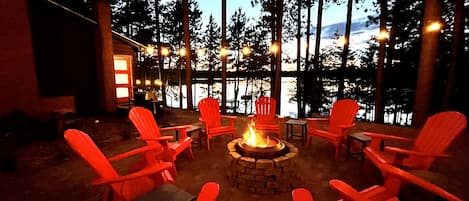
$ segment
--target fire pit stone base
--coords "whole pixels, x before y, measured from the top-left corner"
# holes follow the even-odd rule
[[[300,178],[297,173],[297,160],[298,148],[288,142],[282,141],[288,147],[289,151],[287,154],[271,159],[258,159],[249,157],[245,157],[236,152],[235,146],[241,139],[236,139],[227,144],[228,151],[225,171],[229,182],[234,185],[239,189],[244,191],[261,194],[271,194],[287,192],[291,191],[295,187],[299,185]]]

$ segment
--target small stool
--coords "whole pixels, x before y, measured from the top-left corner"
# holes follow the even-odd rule
[[[346,159],[349,159],[350,155],[356,154],[360,154],[361,156],[362,161],[364,161],[364,157],[365,157],[362,151],[367,145],[371,140],[371,138],[370,137],[365,135],[364,132],[356,132],[354,133],[348,134],[347,139],[347,152]],[[351,141],[354,140],[361,143],[361,149],[359,152],[353,153],[350,152],[351,145]]]
[[[287,140],[294,137],[300,137],[302,138],[302,142],[305,143],[306,141],[306,134],[307,128],[306,130],[307,125],[307,121],[294,119],[291,119],[285,122],[286,126],[287,134]],[[294,125],[298,125],[301,126],[301,134],[294,134],[293,131],[293,127]]]

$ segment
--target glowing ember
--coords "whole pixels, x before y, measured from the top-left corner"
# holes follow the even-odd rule
[[[250,123],[252,124],[247,127],[249,127],[249,131],[246,132],[243,136],[244,143],[248,145],[248,146],[255,147],[265,148],[268,147],[269,143],[269,139],[268,135],[265,139],[263,136],[257,134],[254,128],[253,129],[254,123]]]

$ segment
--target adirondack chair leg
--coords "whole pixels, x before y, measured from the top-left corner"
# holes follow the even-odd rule
[[[210,140],[208,136],[207,137],[206,139],[207,147],[208,152],[210,149],[210,141],[208,140]]]
[[[189,146],[187,150],[187,155],[189,159],[193,160],[194,158],[192,150],[192,146]]]
[[[341,146],[341,144],[337,144],[339,145],[336,145],[336,148],[335,159],[338,160],[340,156]]]

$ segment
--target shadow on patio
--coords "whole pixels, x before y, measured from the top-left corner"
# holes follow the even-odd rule
[[[93,177],[93,171],[76,155],[69,148],[62,138],[50,141],[35,141],[25,146],[16,152],[18,163],[16,171],[9,173],[0,173],[0,191],[3,200],[35,200],[39,201],[64,200],[72,201],[77,200],[96,201],[101,199],[103,187],[92,187],[90,184]],[[362,189],[373,184],[382,184],[379,172],[375,171],[370,174],[362,173],[361,168],[361,161],[353,157],[345,161],[345,149],[343,149],[340,160],[334,160],[334,147],[319,138],[313,138],[312,146],[308,148],[303,147],[299,139],[288,141],[299,148],[298,175],[302,176],[298,187],[304,187],[310,190],[316,200],[323,201],[335,200],[339,197],[336,192],[330,189],[328,183],[330,179],[337,178],[343,180],[357,189]],[[198,144],[193,145],[195,160],[191,161],[184,154],[179,156],[175,163],[179,174],[176,178],[176,185],[192,194],[197,194],[204,183],[210,181],[214,181],[220,183],[220,192],[218,200],[222,201],[249,200],[269,201],[278,200],[291,200],[291,193],[286,193],[275,195],[256,195],[241,191],[229,184],[224,173],[225,158],[227,151],[226,144],[231,140],[227,135],[211,138],[211,150],[207,151],[204,145],[201,150]],[[89,133],[97,144],[108,157],[145,144],[134,138],[138,135],[129,120],[125,117],[98,117],[96,118],[79,118],[75,127]],[[467,131],[459,136],[446,151],[455,158],[447,159],[441,159],[435,162],[432,169],[449,179],[449,185],[443,188],[465,200],[469,200],[469,192],[465,191],[469,183],[469,159],[465,156],[469,151],[469,137]],[[365,122],[358,122],[356,127],[351,131],[372,131],[414,138],[419,130],[395,126],[376,124]],[[198,123],[199,112],[172,109],[157,121],[160,126]],[[236,122],[236,129],[238,137],[247,130],[248,118],[240,115]],[[117,170],[125,172],[135,158],[114,164]],[[418,196],[409,189],[405,189],[405,200],[419,200]],[[283,125],[281,133],[286,133]],[[195,133],[193,141],[198,141]],[[95,123],[96,119],[100,119],[99,123]]]

